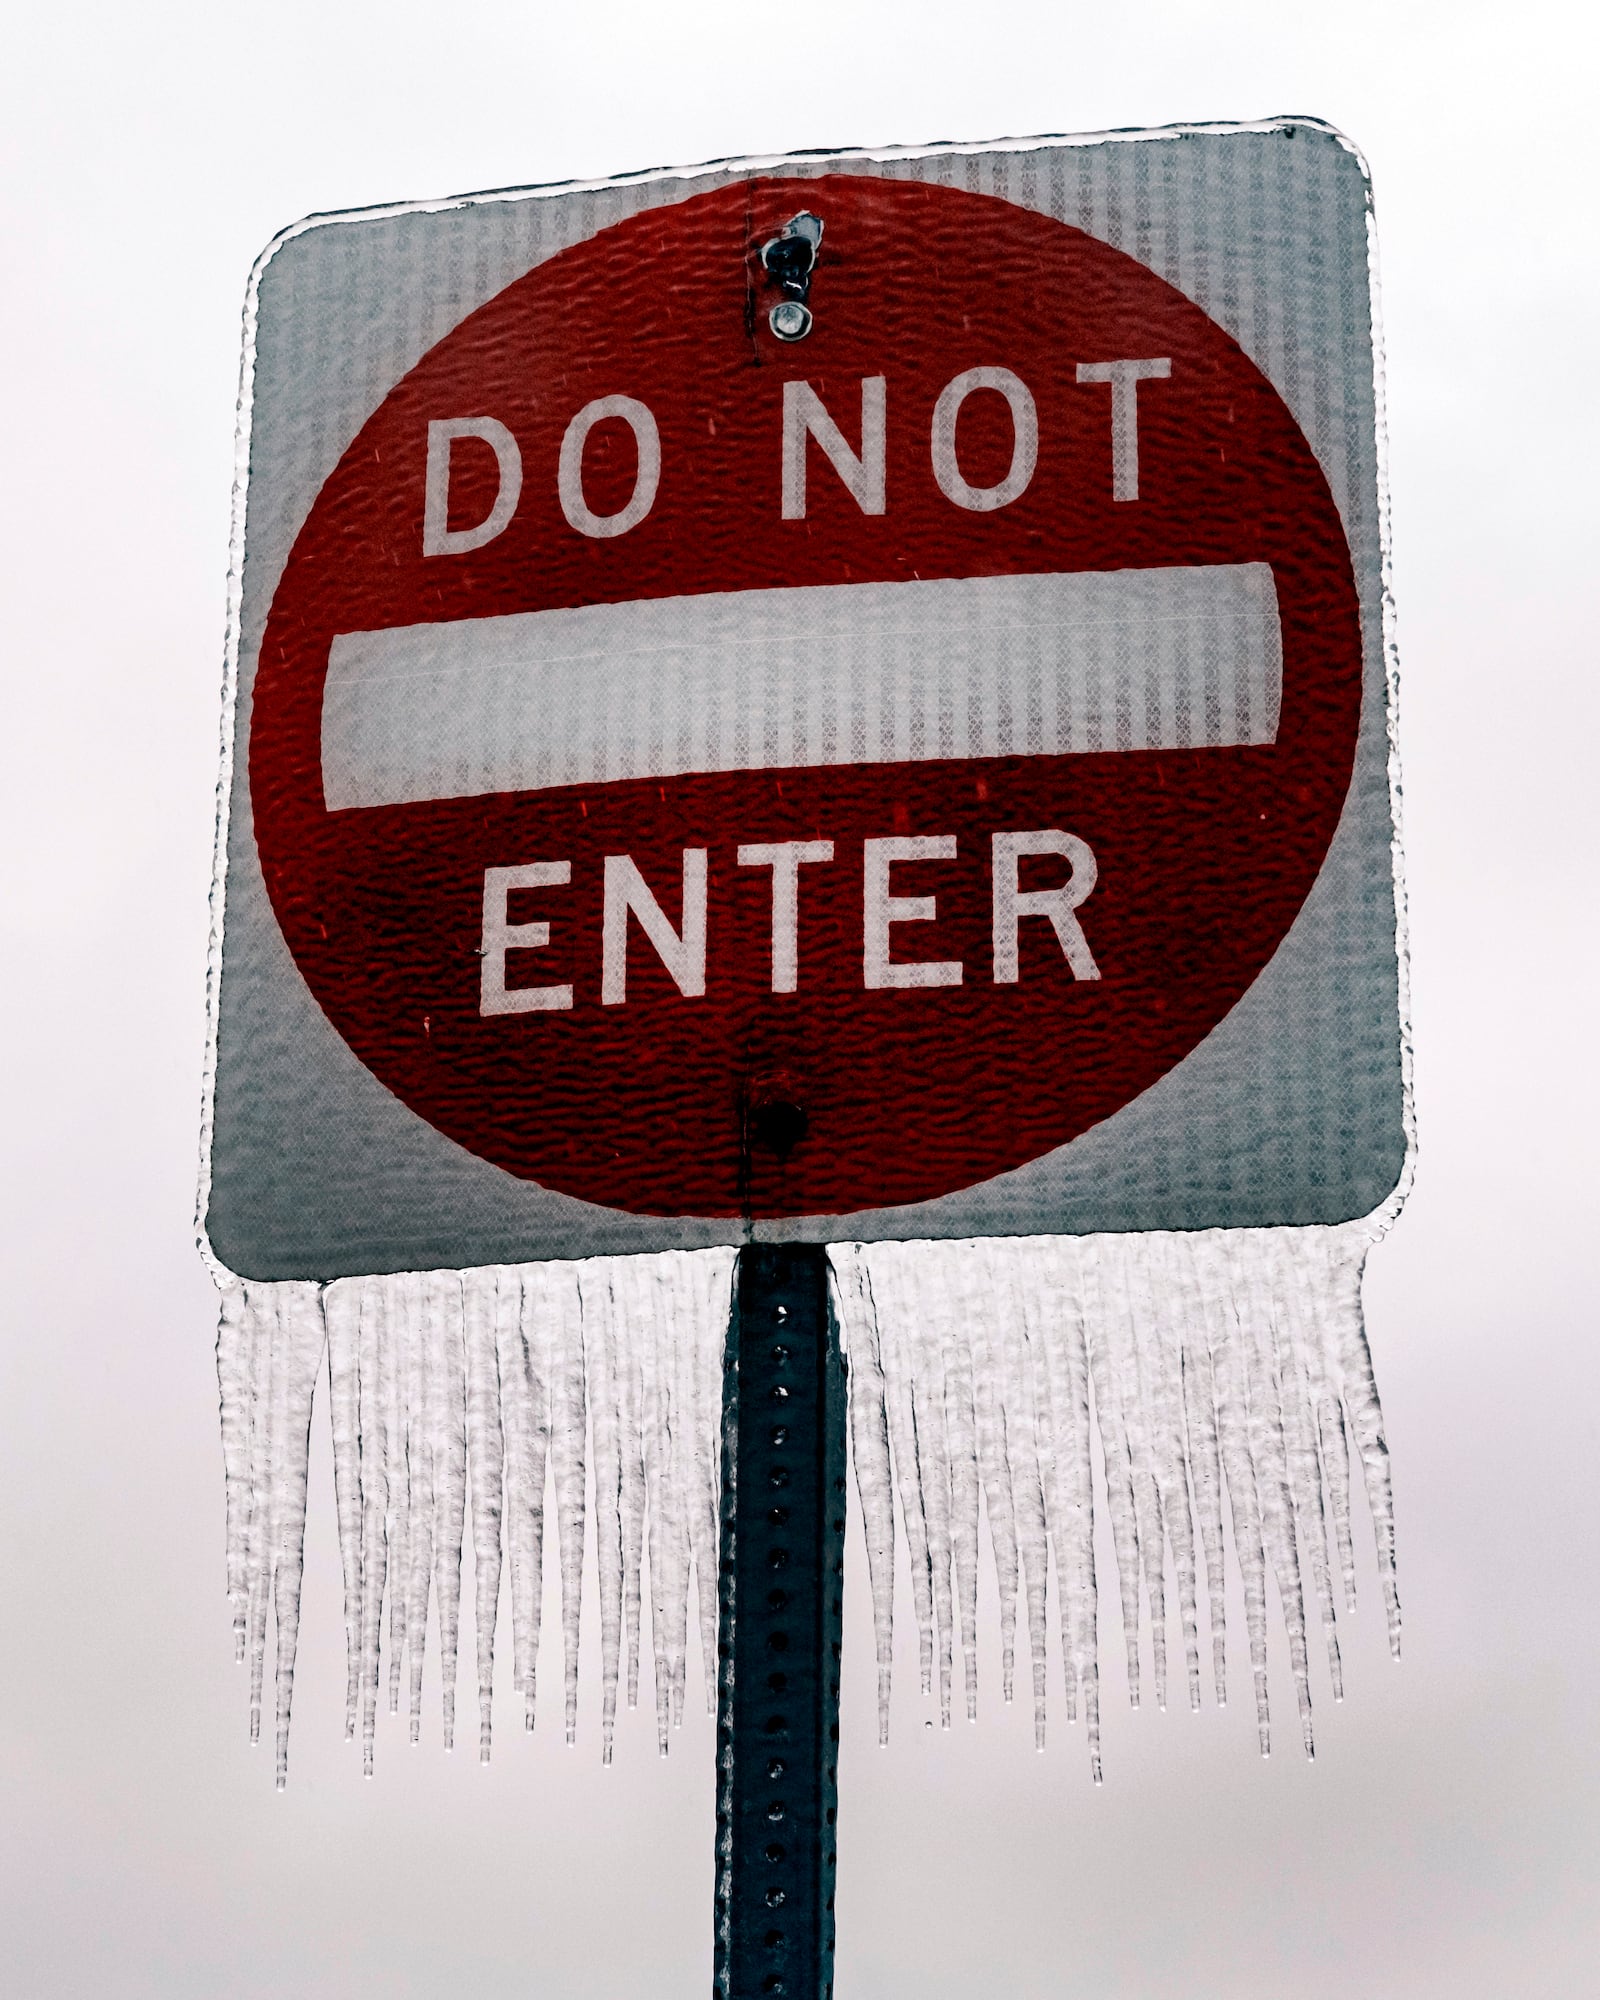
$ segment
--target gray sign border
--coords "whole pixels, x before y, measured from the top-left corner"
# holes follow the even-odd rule
[[[1414,1124],[1397,736],[1398,671],[1394,629],[1376,244],[1370,176],[1357,148],[1322,120],[1294,118],[993,142],[781,155],[312,216],[281,232],[256,261],[247,293],[239,397],[211,925],[198,1228],[202,1251],[218,1277],[310,1278],[706,1246],[755,1237],[834,1240],[1368,1221],[1376,1235],[1397,1215],[1413,1174]],[[750,175],[811,175],[839,171],[946,180],[1057,214],[1148,262],[1233,333],[1285,396],[1322,460],[1351,537],[1363,618],[1367,691],[1351,797],[1318,883],[1270,966],[1204,1042],[1141,1097],[1071,1144],[972,1189],[903,1208],[748,1226],[736,1219],[634,1217],[521,1181],[458,1147],[394,1098],[333,1031],[290,961],[256,865],[242,752],[259,630],[291,541],[328,471],[389,387],[466,314],[538,262],[625,215]],[[1217,223],[1245,208],[1247,231]]]

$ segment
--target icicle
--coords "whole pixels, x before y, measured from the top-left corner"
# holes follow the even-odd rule
[[[248,1545],[252,1486],[251,1457],[252,1389],[257,1321],[247,1304],[243,1286],[228,1286],[221,1294],[216,1352],[225,1477],[226,1541],[226,1583],[234,1636],[235,1661],[242,1662],[245,1656],[248,1607]]]
[[[329,1286],[323,1300],[328,1343],[331,1435],[337,1527],[342,1569],[347,1650],[346,1740],[353,1740],[356,1731],[361,1685],[362,1575],[362,1507],[359,1453],[359,1337],[363,1287],[360,1280],[344,1280]]]
[[[532,1730],[535,1718],[537,1657],[542,1607],[543,1519],[548,1440],[548,1414],[543,1386],[532,1365],[525,1319],[537,1310],[537,1299],[528,1296],[521,1275],[513,1269],[501,1269],[497,1299],[496,1336],[505,1441],[505,1518],[510,1570],[513,1641],[513,1687],[524,1696],[524,1728]]]
[[[1272,1321],[1284,1422],[1286,1474],[1294,1515],[1296,1540],[1303,1562],[1309,1562],[1320,1610],[1330,1681],[1335,1700],[1343,1700],[1342,1674],[1330,1564],[1328,1511],[1322,1502],[1327,1480],[1321,1449],[1318,1414],[1318,1365],[1314,1356],[1315,1336],[1305,1263],[1280,1236],[1270,1247],[1274,1301]]]
[[[318,1289],[310,1285],[287,1286],[280,1317],[284,1340],[282,1400],[274,1404],[282,1420],[273,1444],[273,1594],[277,1637],[275,1784],[280,1791],[286,1786],[289,1734],[302,1585],[311,1415],[315,1383],[322,1363],[326,1331]]]
[[[1269,1279],[1255,1242],[1240,1243],[1236,1231],[1225,1240],[1225,1265],[1231,1290],[1247,1395],[1247,1431],[1261,1513],[1263,1541],[1276,1583],[1287,1639],[1301,1722],[1302,1743],[1308,1758],[1315,1757],[1302,1579],[1289,1477],[1280,1383],[1276,1364]]]
[[[410,1669],[409,1736],[413,1746],[420,1744],[422,1696],[427,1620],[434,1560],[434,1519],[436,1500],[434,1450],[442,1401],[440,1317],[439,1302],[432,1278],[423,1277],[418,1281],[407,1439],[407,1512],[410,1529],[406,1640]]]
[[[498,1281],[494,1271],[469,1272],[464,1283],[464,1337],[466,1368],[467,1455],[476,1589],[475,1602],[476,1655],[479,1696],[479,1754],[482,1764],[490,1761],[492,1738],[492,1684],[498,1598],[502,1572],[503,1442],[497,1344]]]
[[[1153,1676],[1158,1710],[1167,1707],[1166,1536],[1157,1448],[1157,1428],[1145,1379],[1153,1367],[1149,1356],[1141,1362],[1135,1295],[1143,1281],[1142,1259],[1124,1238],[1110,1238],[1101,1243],[1102,1305],[1108,1308],[1104,1332],[1122,1407],[1133,1492],[1137,1538],[1150,1621]]]
[[[689,1331],[694,1433],[693,1482],[689,1514],[702,1654],[702,1668],[707,1714],[715,1716],[717,1699],[720,1545],[722,1390],[724,1349],[722,1340],[707,1336],[730,1325],[735,1258],[731,1251],[700,1256],[689,1260],[690,1306]]]
[[[1002,1652],[1008,1669],[1019,1579],[1026,1597],[1038,1743],[1043,1744],[1049,1563],[1056,1566],[1068,1718],[1083,1700],[1093,1776],[1100,1777],[1092,1436],[1098,1427],[1118,1579],[1130,1698],[1138,1706],[1141,1614],[1147,1604],[1157,1700],[1165,1705],[1167,1553],[1171,1550],[1191,1707],[1202,1701],[1199,1598],[1203,1563],[1216,1700],[1226,1700],[1224,1495],[1242,1577],[1261,1751],[1269,1750],[1266,1571],[1274,1573],[1308,1755],[1312,1745],[1302,1566],[1317,1591],[1334,1689],[1340,1689],[1329,1532],[1351,1600],[1348,1441],[1360,1450],[1392,1630],[1398,1632],[1388,1458],[1360,1313],[1361,1229],[1345,1228],[953,1244],[845,1246],[832,1254],[851,1367],[851,1429],[882,1665],[893,1604],[878,1578],[892,1544],[894,1495],[910,1546],[925,1693],[939,1657],[941,1710],[947,1719],[953,1620],[959,1611],[969,1663],[968,1571],[981,1489],[1002,1601]]]
[[[1115,1279],[1096,1259],[1097,1244],[1091,1238],[1083,1254],[1086,1352],[1105,1464],[1108,1506],[1117,1565],[1130,1705],[1137,1708],[1140,1700],[1139,1595],[1141,1532],[1133,1451],[1122,1414],[1122,1397],[1133,1388],[1125,1358],[1120,1378],[1107,1348],[1114,1327],[1121,1332],[1120,1302],[1115,1296]]]
[[[879,1744],[888,1742],[893,1652],[894,1518],[888,1418],[878,1325],[866,1265],[857,1246],[842,1246],[832,1257],[835,1311],[845,1349],[851,1454],[866,1540],[869,1586],[872,1599],[878,1682]]]
[[[1142,1598],[1148,1605],[1157,1697],[1164,1693],[1166,1558],[1171,1549],[1192,1703],[1200,1699],[1199,1570],[1203,1558],[1216,1699],[1225,1699],[1224,1498],[1243,1586],[1261,1749],[1269,1749],[1266,1570],[1275,1577],[1308,1753],[1312,1746],[1304,1600],[1313,1586],[1338,1692],[1337,1596],[1354,1603],[1349,1450],[1360,1453],[1392,1648],[1400,1643],[1389,1460],[1360,1311],[1364,1232],[1347,1228],[837,1249],[832,1290],[848,1364],[849,1429],[873,1601],[880,1739],[890,1711],[896,1501],[910,1556],[922,1686],[948,1724],[958,1634],[968,1714],[976,1709],[979,1512],[986,1514],[1000,1597],[1003,1690],[1010,1699],[1019,1589],[1025,1605],[1038,1744],[1045,1742],[1049,1568],[1055,1566],[1068,1719],[1084,1714],[1092,1774],[1100,1779],[1093,1429],[1099,1432],[1131,1691],[1138,1705]],[[444,1738],[453,1741],[463,1539],[469,1513],[475,1566],[480,1757],[490,1755],[495,1635],[503,1560],[510,1569],[513,1680],[532,1726],[538,1666],[547,1485],[553,1493],[560,1561],[566,1737],[575,1736],[587,1498],[592,1475],[601,1632],[603,1760],[611,1760],[620,1687],[637,1699],[646,1599],[659,1745],[683,1719],[694,1590],[708,1702],[715,1702],[722,1367],[734,1258],[723,1252],[342,1281],[321,1294],[310,1284],[250,1284],[224,1292],[216,1346],[227,1490],[227,1584],[237,1654],[249,1664],[251,1738],[260,1736],[272,1621],[277,1772],[283,1781],[295,1666],[312,1393],[327,1345],[336,1508],[347,1628],[347,1736],[360,1716],[364,1771],[372,1773],[387,1607],[389,1707],[408,1678],[410,1737],[419,1737],[430,1597],[436,1603]]]
[[[573,1265],[546,1266],[542,1313],[539,1322],[541,1368],[549,1386],[550,1446],[561,1574],[564,1687],[564,1729],[567,1743],[576,1741],[580,1623],[585,1522],[586,1423],[581,1314],[578,1277]]]
[[[251,1346],[249,1465],[250,1495],[246,1513],[245,1552],[246,1648],[249,1672],[249,1734],[252,1745],[260,1740],[267,1623],[275,1526],[273,1508],[276,1489],[273,1455],[276,1422],[275,1389],[281,1375],[287,1344],[282,1338],[277,1287],[248,1287],[245,1294]]]
[[[1077,1696],[1081,1692],[1092,1778],[1101,1782],[1097,1650],[1097,1592],[1093,1548],[1094,1527],[1090,1427],[1090,1382],[1084,1298],[1087,1279],[1076,1245],[1042,1258],[1036,1245],[1021,1260],[1023,1295],[1043,1504],[1058,1567],[1064,1679],[1069,1723],[1077,1719]],[[1042,1742],[1042,1727],[1036,1724],[1036,1742]]]
[[[1326,1279],[1318,1294],[1327,1300],[1322,1317],[1324,1343],[1360,1458],[1376,1543],[1379,1578],[1384,1599],[1389,1647],[1395,1660],[1400,1657],[1400,1618],[1390,1462],[1366,1334],[1360,1284],[1369,1242],[1353,1228],[1327,1237],[1324,1264]]]
[[[1059,1336],[1065,1346],[1065,1405],[1070,1418],[1070,1452],[1064,1461],[1058,1452],[1058,1467],[1065,1463],[1071,1472],[1062,1489],[1068,1539],[1065,1597],[1072,1611],[1072,1664],[1074,1680],[1083,1693],[1087,1745],[1092,1781],[1102,1783],[1098,1666],[1098,1600],[1094,1553],[1094,1519],[1091,1426],[1091,1383],[1082,1293],[1080,1289]]]
[[[469,1512],[475,1564],[480,1757],[491,1749],[494,1648],[503,1555],[510,1570],[514,1679],[531,1725],[536,1687],[547,1481],[553,1488],[561,1571],[566,1736],[576,1736],[587,1467],[596,1466],[603,1632],[610,1646],[608,1723],[614,1713],[629,1543],[624,1538],[624,1479],[636,1598],[648,1535],[652,1649],[663,1728],[681,1723],[686,1687],[690,1580],[696,1587],[709,1703],[715,1698],[722,1355],[731,1298],[732,1251],[582,1267],[570,1264],[340,1281],[320,1305],[314,1287],[275,1284],[233,1288],[223,1296],[217,1355],[229,1503],[227,1577],[239,1655],[250,1663],[252,1734],[259,1737],[270,1615],[277,1609],[280,1751],[292,1682],[308,1416],[326,1317],[333,1452],[349,1658],[347,1735],[360,1715],[364,1770],[373,1771],[378,1701],[386,1678],[393,1711],[403,1682],[409,1686],[408,1734],[419,1738],[430,1598],[436,1603],[444,1740],[453,1742],[463,1543]],[[388,1676],[381,1657],[388,1620]]]
[[[1215,1396],[1219,1453],[1227,1488],[1235,1549],[1242,1577],[1257,1719],[1258,1744],[1263,1757],[1270,1753],[1270,1716],[1267,1667],[1266,1561],[1259,1496],[1249,1434],[1244,1370],[1221,1233],[1212,1231],[1196,1239],[1192,1248],[1206,1321],[1208,1350]]]
[[[917,1293],[914,1277],[910,1288],[918,1306],[914,1323],[907,1330],[909,1348],[915,1359],[910,1381],[913,1423],[926,1529],[938,1662],[938,1695],[941,1727],[950,1728],[953,1672],[954,1600],[952,1585],[952,1483],[947,1429],[946,1344],[942,1336],[950,1301],[943,1295],[938,1268],[929,1257],[934,1283]],[[902,1267],[910,1253],[896,1245]]]
[[[675,1376],[675,1325],[656,1286],[647,1274],[626,1263],[617,1272],[625,1322],[647,1334],[639,1343],[638,1416],[644,1483],[644,1510],[649,1556],[652,1659],[659,1755],[666,1755],[687,1631],[687,1523],[681,1507],[674,1462],[677,1391]],[[630,1703],[636,1690],[636,1667],[630,1658]]]
[[[614,1386],[615,1368],[613,1331],[614,1307],[608,1267],[598,1262],[581,1267],[580,1278],[584,1356],[591,1423],[602,1656],[602,1761],[608,1765],[612,1759],[621,1649],[623,1550],[622,1536],[620,1414]]]
[[[645,1428],[643,1407],[643,1373],[640,1345],[628,1340],[629,1324],[625,1275],[630,1260],[615,1260],[612,1284],[614,1355],[613,1384],[617,1399],[619,1450],[619,1498],[623,1571],[624,1642],[626,1651],[626,1697],[629,1710],[637,1708],[642,1645],[643,1567],[647,1494],[645,1478]]]
[[[361,1659],[363,1771],[372,1776],[379,1680],[382,1605],[387,1576],[388,1464],[388,1425],[391,1411],[386,1379],[393,1366],[389,1337],[389,1299],[383,1282],[373,1279],[363,1285],[360,1313],[358,1363],[359,1464],[362,1501],[362,1540]]]
[[[435,1291],[436,1352],[433,1378],[435,1393],[432,1442],[435,1510],[433,1539],[438,1612],[443,1743],[446,1750],[453,1749],[460,1619],[461,1569],[467,1489],[467,1418],[462,1283],[456,1274],[444,1274],[429,1280]]]
[[[954,1595],[959,1616],[963,1663],[963,1682],[968,1720],[977,1720],[977,1584],[980,1496],[979,1442],[974,1401],[972,1343],[975,1313],[981,1310],[981,1280],[967,1276],[978,1268],[976,1258],[970,1258],[965,1267],[946,1257],[943,1274],[945,1310],[938,1315],[944,1372],[944,1429],[950,1476],[950,1526]]]
[[[1014,1663],[1019,1565],[1003,1347],[1016,1317],[1013,1301],[1003,1295],[1006,1280],[985,1243],[962,1263],[963,1305],[970,1356],[969,1376],[974,1418],[978,1477],[981,1482],[999,1593],[1002,1661],[1002,1699],[1009,1704],[1014,1696]],[[975,1658],[969,1697],[969,1714],[974,1712]],[[973,1503],[973,1542],[976,1568],[976,1488]]]
[[[410,1487],[408,1467],[409,1417],[417,1370],[418,1304],[416,1279],[409,1273],[390,1284],[386,1319],[388,1343],[385,1372],[388,1412],[385,1430],[385,1489],[388,1503],[385,1527],[390,1594],[388,1710],[398,1715],[410,1586]]]
[[[1336,1237],[1334,1232],[1307,1231],[1307,1254],[1299,1268],[1300,1355],[1313,1405],[1314,1437],[1339,1564],[1344,1609],[1352,1615],[1356,1608],[1356,1580],[1351,1509],[1350,1442],[1337,1382],[1338,1369],[1336,1342],[1330,1338],[1329,1325],[1341,1294],[1333,1267]]]
[[[1048,1411],[1043,1413],[1045,1437],[1042,1441],[1040,1399],[1033,1393],[1032,1374],[1040,1357],[1033,1344],[1039,1338],[1037,1300],[1031,1296],[1032,1265],[1012,1268],[1014,1260],[990,1252],[989,1276],[994,1292],[992,1320],[1005,1439],[1004,1470],[1009,1476],[1014,1568],[1019,1568],[1025,1597],[1036,1749],[1045,1746],[1047,1683],[1047,1611],[1049,1535],[1042,1469],[1049,1440]],[[1003,1603],[1006,1589],[1002,1536],[995,1540]],[[1068,1676],[1068,1713],[1074,1711],[1074,1688]],[[995,1500],[989,1500],[992,1539]],[[1014,1593],[1018,1577],[1013,1572],[1010,1586]]]
[[[1141,1397],[1150,1444],[1160,1523],[1172,1552],[1177,1578],[1191,1711],[1198,1711],[1201,1704],[1198,1634],[1196,1554],[1183,1436],[1181,1351],[1177,1331],[1157,1299],[1172,1295],[1164,1258],[1166,1238],[1153,1237],[1147,1255],[1134,1259],[1130,1274],[1129,1295]]]
[[[673,1552],[673,1597],[668,1649],[672,1667],[670,1704],[672,1728],[681,1728],[686,1699],[690,1584],[694,1560],[691,1520],[697,1512],[698,1418],[692,1332],[685,1307],[690,1301],[680,1297],[678,1287],[662,1287],[664,1314],[671,1328],[666,1385],[669,1392],[669,1430],[666,1437]]]
[[[905,1351],[911,1315],[897,1285],[897,1260],[894,1247],[885,1245],[866,1252],[888,1393],[887,1408],[894,1471],[910,1558],[914,1614],[919,1634],[920,1690],[925,1697],[932,1694],[935,1648],[932,1566],[915,1413],[911,1387],[913,1371],[910,1355]]]
[[[694,1584],[707,1712],[714,1715],[720,1546],[721,1396],[722,1343],[705,1339],[706,1328],[729,1326],[734,1255],[726,1254],[678,1260],[681,1268],[670,1297],[677,1324],[677,1373],[681,1419],[677,1436],[676,1474],[680,1482],[687,1560]],[[674,1719],[680,1722],[687,1691],[687,1639]]]
[[[1181,1377],[1181,1413],[1183,1444],[1205,1564],[1215,1700],[1219,1708],[1226,1706],[1226,1615],[1222,1507],[1222,1479],[1215,1386],[1205,1308],[1191,1247],[1183,1237],[1169,1237],[1166,1244],[1166,1271],[1179,1314],[1178,1361]]]
[[[732,1256],[692,1261],[677,1255],[646,1264],[639,1260],[616,1265],[611,1281],[613,1350],[624,1360],[618,1375],[625,1386],[621,1422],[633,1424],[643,1481],[635,1506],[649,1562],[652,1659],[659,1749],[666,1754],[670,1730],[681,1725],[686,1691],[691,1573],[696,1588],[709,1709],[714,1710],[719,1533],[721,1342],[705,1339],[708,1327],[726,1328],[731,1302]],[[629,1543],[624,1510],[622,1546],[625,1582]],[[626,1453],[618,1471],[626,1483]],[[638,1396],[630,1416],[627,1394]]]
[[[275,1622],[275,1782],[284,1788],[300,1606],[312,1398],[326,1337],[321,1302],[315,1285],[247,1285],[241,1298],[225,1301],[223,1326],[219,1334],[219,1368],[223,1397],[225,1459],[234,1468],[236,1503],[229,1529],[229,1583],[238,1653],[242,1602],[244,1651],[250,1663],[250,1741],[260,1739],[269,1614]]]

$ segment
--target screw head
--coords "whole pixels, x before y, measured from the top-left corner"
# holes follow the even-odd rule
[[[786,299],[774,304],[768,315],[770,329],[776,338],[787,343],[796,342],[805,338],[811,329],[814,317],[807,307],[796,300]]]

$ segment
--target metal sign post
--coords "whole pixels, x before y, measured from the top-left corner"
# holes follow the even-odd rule
[[[780,1994],[818,2000],[832,1991],[841,1629],[846,1488],[844,1370],[829,1308],[826,1257],[821,1247],[752,1245],[740,1252],[725,1382],[719,1641],[716,1988],[728,2000]]]

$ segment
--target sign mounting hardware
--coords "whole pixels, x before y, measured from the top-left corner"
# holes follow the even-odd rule
[[[781,289],[785,296],[769,310],[768,324],[775,337],[787,343],[799,342],[809,334],[815,321],[807,300],[824,230],[822,219],[810,211],[801,211],[785,224],[778,235],[766,241],[761,251],[761,262],[770,279]]]

